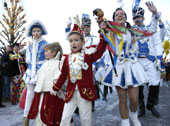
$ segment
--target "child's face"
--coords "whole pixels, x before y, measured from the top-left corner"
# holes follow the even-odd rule
[[[79,35],[75,34],[73,34],[69,36],[69,40],[71,49],[73,52],[77,52],[81,49],[85,42],[81,40]]]
[[[51,59],[55,57],[56,52],[52,51],[48,49],[45,49],[45,56],[47,60]]]
[[[14,52],[18,52],[19,51],[19,47],[18,46],[14,46],[13,50]]]
[[[105,29],[107,28],[106,24],[103,20],[100,24],[100,28]]]
[[[32,31],[32,35],[34,39],[39,39],[40,38],[42,34],[42,30],[39,28],[33,28]]]

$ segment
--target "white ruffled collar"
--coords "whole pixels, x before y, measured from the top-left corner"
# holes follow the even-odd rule
[[[85,61],[84,63],[84,59],[85,51],[84,46],[81,50],[80,54],[76,53],[78,54],[71,54],[69,56],[69,60],[70,72],[72,75],[71,79],[70,77],[72,83],[75,83],[77,81],[76,77],[82,69],[85,70],[87,70],[89,66],[88,65]],[[74,55],[75,56],[76,55],[77,58],[75,62],[73,61],[72,56]]]

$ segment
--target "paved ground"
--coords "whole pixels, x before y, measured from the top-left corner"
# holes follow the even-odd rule
[[[102,95],[100,99],[96,101],[95,107],[95,111],[93,114],[93,126],[120,126],[120,118],[118,106],[118,99],[116,91],[115,92],[115,88],[113,93],[108,95],[107,100],[107,102],[106,102],[102,100]],[[146,113],[145,117],[140,118],[141,123],[142,121],[142,126],[170,126],[170,88],[164,83],[162,87],[160,89],[159,103],[156,107],[159,111],[161,113],[161,117],[159,118],[154,117],[150,111],[146,111]],[[21,126],[22,124],[22,116],[23,112],[19,107],[18,105],[11,106],[10,102],[6,102],[4,104],[8,107],[4,108],[0,108],[0,126]],[[75,114],[74,117],[74,126],[80,126],[80,123],[79,116]],[[145,87],[145,95],[147,95],[148,91],[147,92],[147,87]],[[31,126],[33,126],[34,122],[32,120],[31,122]]]

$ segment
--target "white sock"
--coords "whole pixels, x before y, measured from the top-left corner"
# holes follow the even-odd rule
[[[133,112],[129,111],[129,116],[134,125],[135,126],[141,126],[141,124],[138,118],[138,116],[137,112]]]
[[[122,119],[121,122],[121,126],[130,126],[129,119]]]

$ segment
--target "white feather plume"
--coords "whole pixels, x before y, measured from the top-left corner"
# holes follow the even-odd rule
[[[117,8],[123,8],[124,4],[123,0],[117,0]]]

